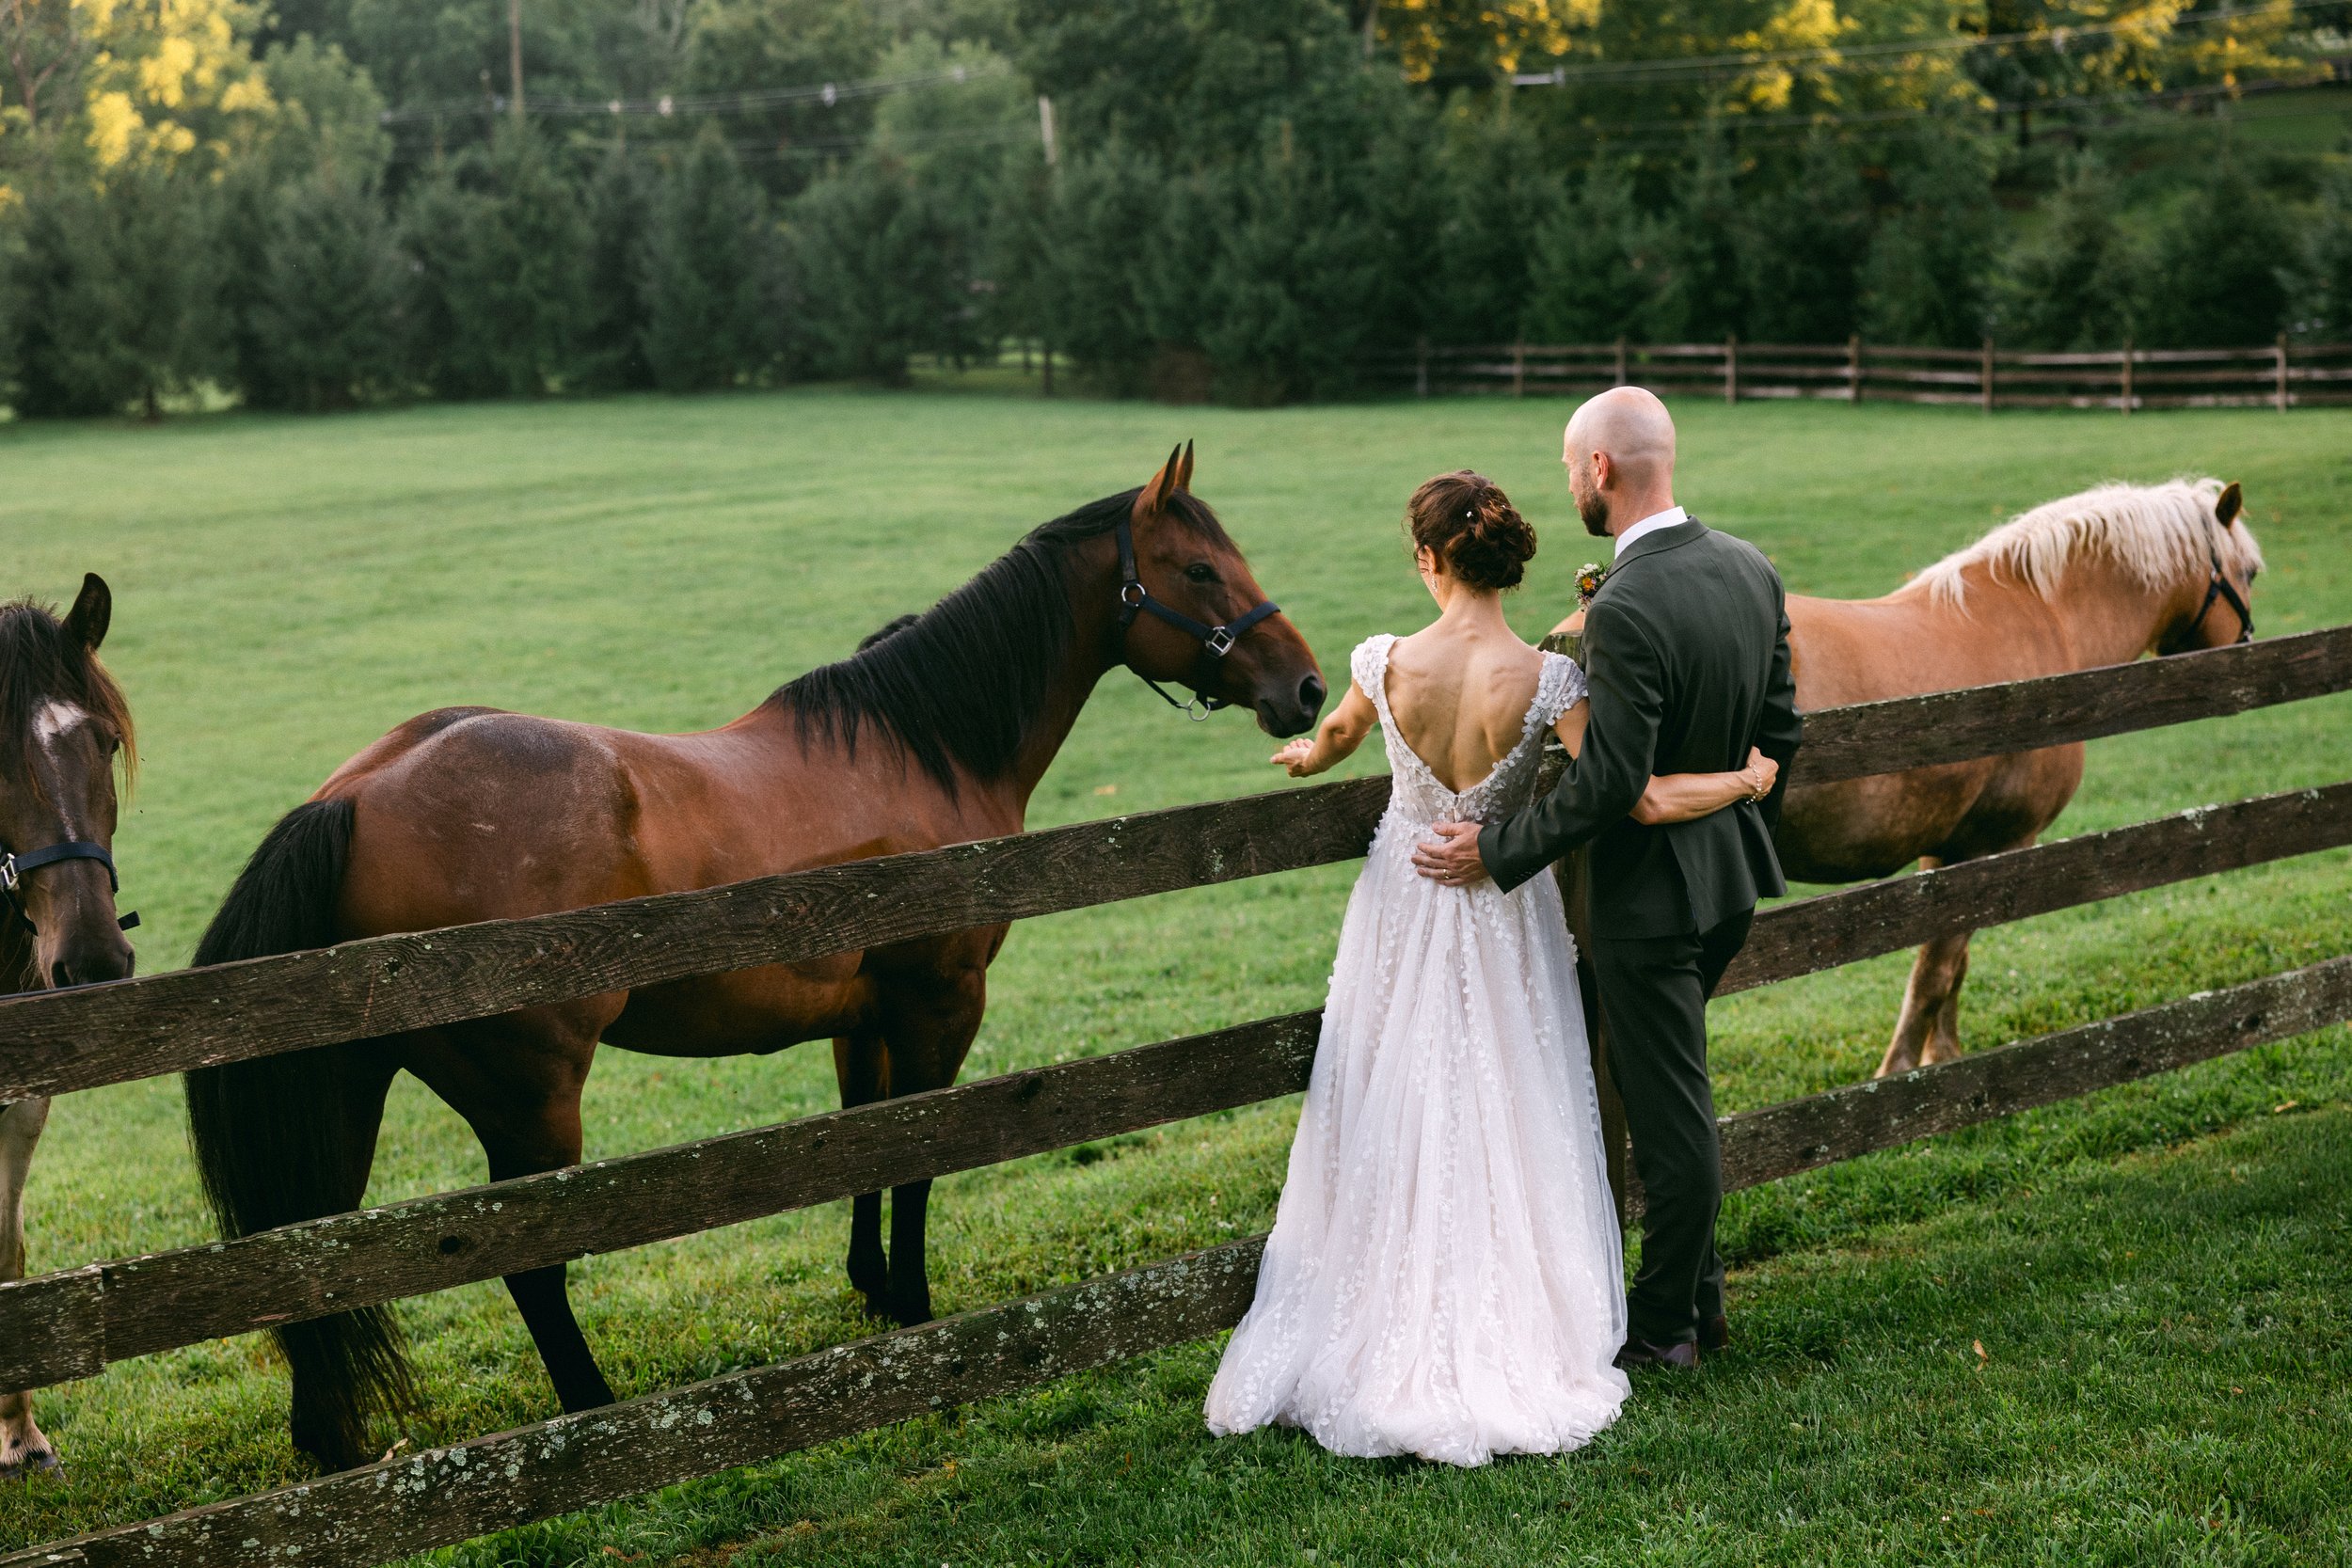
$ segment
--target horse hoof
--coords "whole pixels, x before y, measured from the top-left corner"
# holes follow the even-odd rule
[[[37,1475],[62,1476],[62,1462],[54,1450],[46,1449],[27,1454],[21,1459],[0,1463],[0,1482],[10,1481],[27,1481]]]

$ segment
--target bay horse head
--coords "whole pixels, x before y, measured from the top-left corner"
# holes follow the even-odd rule
[[[0,973],[0,986],[67,986],[127,977],[135,959],[123,932],[135,917],[117,917],[111,842],[118,816],[117,765],[128,779],[135,751],[131,717],[121,692],[96,657],[111,618],[111,591],[99,576],[90,573],[64,619],[28,599],[0,606],[0,952],[18,956],[15,974]]]
[[[1314,725],[1328,690],[1306,640],[1262,591],[1241,552],[1206,504],[1192,497],[1193,449],[1186,441],[1139,490],[1115,531],[1119,561],[1120,658],[1169,702],[1200,717],[1223,706],[1248,706],[1264,732],[1279,738],[1302,733]],[[1179,683],[1194,694],[1188,705],[1161,689],[1161,683]]]
[[[2261,554],[2244,520],[2241,484],[2233,481],[2212,495],[2213,481],[2190,486],[2205,515],[2202,531],[2206,557],[2201,571],[2194,571],[2167,605],[2153,645],[2159,655],[2231,645],[2253,640],[2252,585],[2263,565]]]

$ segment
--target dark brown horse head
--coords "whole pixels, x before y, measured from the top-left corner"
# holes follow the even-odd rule
[[[1209,633],[1248,623],[1220,654],[1216,643],[1156,612],[1136,615],[1123,637],[1123,662],[1150,680],[1184,684],[1202,697],[1254,710],[1262,729],[1276,737],[1300,734],[1314,725],[1328,690],[1308,643],[1288,618],[1277,610],[1250,619],[1267,600],[1243,556],[1210,508],[1189,493],[1194,456],[1189,441],[1177,450],[1136,496],[1130,515],[1136,578],[1149,597]]]
[[[2211,502],[2207,556],[2168,601],[2153,645],[2160,655],[2232,645],[2253,638],[2252,601],[2253,584],[2262,568],[2261,553],[2244,521],[2241,484],[2233,481],[2219,490]]]
[[[8,928],[0,950],[21,951],[30,925],[30,973],[0,974],[0,990],[23,985],[61,986],[126,977],[133,971],[134,954],[118,923],[110,863],[89,852],[91,847],[109,856],[119,811],[115,771],[119,761],[127,780],[135,751],[130,713],[119,689],[95,657],[111,618],[111,594],[103,579],[91,573],[64,619],[30,600],[0,605],[0,888],[13,882],[9,896],[0,896],[0,919]]]

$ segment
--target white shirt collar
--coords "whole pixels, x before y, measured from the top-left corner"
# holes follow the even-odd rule
[[[1677,505],[1641,519],[1617,535],[1614,541],[1614,555],[1620,559],[1633,542],[1649,532],[1681,524],[1689,518],[1686,510]]]

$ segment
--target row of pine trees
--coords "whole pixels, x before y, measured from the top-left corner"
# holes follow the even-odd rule
[[[1382,356],[1415,342],[1720,341],[1974,344],[2054,348],[2266,343],[2276,332],[2352,339],[2352,163],[2289,191],[2225,150],[2152,216],[2127,209],[2119,174],[2092,151],[2068,156],[2028,201],[2003,184],[2003,146],[1961,120],[1934,120],[1866,143],[1829,135],[1749,147],[1709,131],[1665,153],[1617,154],[1602,140],[1573,161],[1494,100],[1437,101],[1375,72],[1333,71],[1204,145],[1073,115],[1073,145],[1051,163],[1033,137],[877,131],[866,146],[803,180],[747,161],[715,124],[669,139],[562,138],[517,120],[453,152],[395,164],[362,76],[306,41],[270,59],[284,102],[317,101],[314,134],[218,169],[145,158],[103,172],[70,164],[25,184],[0,226],[0,395],[30,417],[147,410],[210,390],[258,407],[314,411],[418,396],[458,399],[649,388],[693,391],[804,378],[902,379],[920,357],[970,361],[1014,339],[1048,346],[1098,390],[1271,402],[1359,392]],[[1018,82],[995,87],[1000,116],[1033,114]]]

